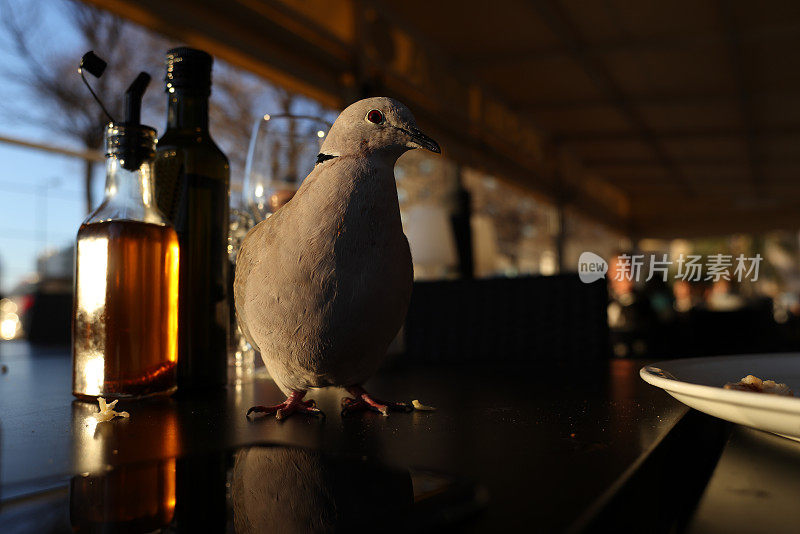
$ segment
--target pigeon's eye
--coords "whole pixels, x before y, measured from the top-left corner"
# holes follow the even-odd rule
[[[383,114],[380,110],[374,109],[369,111],[366,117],[366,120],[375,124],[379,124],[383,123],[385,119]]]

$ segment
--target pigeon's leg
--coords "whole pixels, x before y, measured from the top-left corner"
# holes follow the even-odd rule
[[[346,388],[353,398],[348,397],[342,398],[342,415],[346,415],[357,411],[368,410],[376,411],[387,417],[390,411],[410,412],[414,409],[410,404],[401,402],[385,402],[373,397],[361,386],[351,386]]]
[[[247,412],[247,416],[253,413],[275,414],[278,420],[283,420],[295,412],[324,417],[324,413],[316,407],[316,402],[312,399],[306,401],[302,400],[307,391],[292,391],[286,400],[279,404],[271,406],[253,406]]]

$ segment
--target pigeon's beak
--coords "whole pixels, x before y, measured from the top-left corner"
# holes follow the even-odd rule
[[[431,151],[435,153],[441,153],[441,150],[437,142],[432,139],[416,128],[411,127],[404,131],[409,135],[410,139],[408,146],[415,148],[423,148]]]

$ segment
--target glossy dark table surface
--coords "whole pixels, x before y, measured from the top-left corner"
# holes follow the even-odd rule
[[[741,426],[734,426],[688,526],[687,531],[693,534],[719,534],[735,532],[754,533],[794,533],[800,530],[800,443],[789,439]]]
[[[0,344],[0,362],[8,367],[0,379],[0,499],[7,501],[65,483],[69,476],[147,460],[206,453],[256,443],[285,444],[333,453],[367,456],[397,467],[432,469],[472,480],[488,492],[489,500],[484,510],[463,521],[458,530],[480,532],[517,528],[544,532],[590,529],[616,521],[610,510],[626,508],[625,495],[646,493],[640,488],[656,487],[664,475],[664,487],[684,482],[665,479],[683,477],[676,454],[684,455],[687,447],[706,453],[712,468],[723,442],[717,430],[725,427],[717,420],[696,414],[691,431],[676,431],[687,417],[688,408],[639,379],[640,361],[615,360],[595,369],[549,370],[509,366],[390,367],[380,372],[366,388],[385,399],[419,399],[439,411],[392,415],[387,418],[369,412],[341,419],[339,412],[340,390],[322,390],[310,395],[328,415],[325,421],[295,415],[282,423],[272,418],[245,419],[245,412],[250,405],[280,402],[282,395],[269,379],[258,379],[203,398],[120,403],[118,409],[130,411],[130,419],[95,425],[90,415],[97,407],[73,400],[70,394],[70,359],[64,349],[32,349],[24,343]],[[715,431],[703,438],[706,448],[696,447],[691,436],[694,427]],[[638,474],[652,463],[651,475]]]

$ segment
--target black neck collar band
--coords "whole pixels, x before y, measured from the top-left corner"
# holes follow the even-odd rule
[[[331,159],[338,157],[338,156],[320,153],[317,156],[316,164],[319,164]]]

